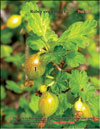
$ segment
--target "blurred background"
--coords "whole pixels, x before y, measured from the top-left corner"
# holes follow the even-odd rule
[[[30,100],[29,92],[30,93],[32,93],[33,87],[32,88],[26,87],[24,85],[24,67],[23,69],[25,58],[25,54],[26,44],[25,46],[26,39],[30,30],[29,29],[23,21],[20,26],[18,28],[14,29],[10,29],[4,26],[6,25],[7,19],[11,16],[15,14],[20,14],[21,7],[23,3],[29,1],[29,0],[24,1],[18,0],[19,1],[15,1],[11,0],[13,1],[1,1],[1,14],[0,18],[1,22],[1,39],[0,37],[1,45],[1,53],[0,58],[1,62],[1,66],[0,70],[1,70],[0,78],[1,86],[0,85],[1,91],[1,115],[2,127],[16,127],[20,126],[24,127],[24,125],[11,125],[9,124],[10,118],[16,115],[17,117],[20,113],[21,116],[31,116],[33,112],[25,110],[23,112],[23,106],[27,107],[28,100]],[[83,49],[78,50],[81,51],[84,55],[86,59],[86,60],[85,64],[79,66],[77,69],[87,71],[88,77],[89,75],[89,80],[93,83],[98,90],[97,89],[97,94],[99,94],[99,54],[100,50],[99,41],[99,2],[97,1],[74,1],[72,0],[68,1],[35,1],[38,5],[41,11],[42,9],[50,11],[50,10],[55,12],[53,13],[49,13],[51,21],[50,23],[51,27],[59,37],[69,26],[78,21],[84,21],[87,19],[93,20],[94,18],[97,22],[97,25],[95,33],[95,36],[91,37],[91,44],[87,44],[87,48]],[[30,53],[34,53],[35,52],[30,49]],[[64,13],[58,13],[60,10],[60,12],[64,11]],[[26,105],[22,105],[20,104],[24,103],[24,101]],[[69,69],[69,73],[71,70],[73,69]]]

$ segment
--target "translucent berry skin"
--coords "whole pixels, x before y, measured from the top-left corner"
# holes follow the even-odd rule
[[[92,115],[90,109],[87,104],[83,104],[82,109],[83,116],[86,118],[92,118]]]
[[[75,102],[74,106],[76,111],[82,111],[83,102],[82,104],[81,99],[79,99],[79,100]]]
[[[26,60],[25,65],[25,72],[30,80],[34,80],[43,75],[45,71],[45,65],[43,61],[41,60],[37,54],[35,54],[31,56]]]
[[[45,92],[45,94],[44,92],[40,99],[39,103],[39,107],[40,113],[44,116],[42,117],[46,117],[46,118],[50,116],[54,113],[55,113],[58,107],[59,103],[57,96],[54,94],[49,92]]]
[[[18,25],[19,27],[22,21],[22,19],[20,15],[12,15],[7,21],[6,27],[7,26],[9,28],[13,29],[18,27]]]

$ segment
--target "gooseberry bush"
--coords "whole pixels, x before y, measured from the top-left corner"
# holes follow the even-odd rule
[[[38,128],[36,127],[45,128],[90,128],[99,127],[99,97],[96,93],[97,88],[91,80],[93,79],[88,76],[86,71],[79,69],[81,65],[87,62],[87,60],[82,52],[86,49],[92,49],[88,47],[94,42],[92,38],[96,33],[97,21],[93,19],[87,19],[83,21],[74,22],[73,24],[69,25],[67,29],[59,36],[55,32],[51,27],[50,22],[50,18],[49,14],[52,12],[47,12],[43,9],[41,13],[39,13],[39,8],[36,2],[24,2],[19,15],[14,15],[8,19],[6,26],[8,29],[12,29],[16,28],[20,26],[28,33],[26,39],[25,44],[28,49],[25,49],[26,58],[24,62],[24,56],[18,55],[20,56],[10,56],[5,59],[8,62],[14,62],[17,66],[21,68],[25,74],[21,74],[22,80],[20,84],[13,82],[15,81],[7,80],[6,83],[6,88],[18,94],[26,93],[30,99],[26,99],[25,97],[20,97],[18,102],[20,106],[18,110],[10,109],[10,114],[6,115],[6,120],[10,120],[15,122],[16,127],[21,127]],[[14,119],[18,114],[20,118],[18,122],[16,122],[18,118],[14,121]],[[5,106],[2,106],[4,110],[8,111]],[[5,92],[2,86],[0,91]],[[31,121],[34,123],[28,124],[26,123]],[[68,121],[73,121],[74,123],[68,123]],[[35,123],[33,118],[37,118]],[[24,125],[19,123],[24,121]],[[3,94],[2,99],[6,96]],[[17,61],[21,60],[21,64]],[[64,123],[59,121],[67,121]],[[25,119],[28,120],[25,124]],[[10,126],[13,127],[13,125]],[[29,118],[33,119],[28,119]]]

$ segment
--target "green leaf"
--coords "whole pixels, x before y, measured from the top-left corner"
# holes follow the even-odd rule
[[[11,62],[20,67],[21,67],[21,66],[24,62],[25,59],[23,54],[19,53],[13,56],[6,57],[5,59],[7,62]]]
[[[67,40],[69,41],[64,41],[61,43],[66,50],[78,50],[77,40],[75,43],[75,40],[71,39]]]
[[[11,55],[9,54],[11,54],[13,50],[11,49],[13,48],[7,45],[1,45],[1,59],[3,57],[7,57]]]
[[[72,72],[71,77],[69,81],[69,85],[71,89],[72,93],[78,94],[87,84],[88,81],[88,77],[85,71],[78,72],[80,71],[77,70],[72,70]]]
[[[4,87],[2,86],[0,86],[1,92],[1,100],[2,100],[6,97],[6,93]]]
[[[53,62],[57,64],[59,64],[61,59],[61,57],[57,55],[55,55],[52,53],[48,53],[50,52],[46,53],[43,57],[44,62],[50,63],[48,62]]]
[[[66,81],[67,75],[65,72],[61,71],[57,74],[56,79],[57,83],[62,83],[60,82]]]
[[[88,62],[91,66],[96,67],[98,68],[99,66],[99,53],[95,52],[90,56],[92,57],[88,58]]]
[[[92,115],[99,117],[99,96],[94,96],[96,97],[91,97],[91,99],[89,101],[88,106],[90,107]]]
[[[11,43],[11,39],[13,35],[14,34],[10,31],[12,30],[6,29],[2,30],[1,31],[1,42],[5,44],[10,43]]]
[[[66,82],[67,76],[67,74],[65,72],[61,71],[57,74],[56,78],[56,82],[51,86],[52,92],[56,93],[57,94],[58,94],[67,89],[68,87]]]
[[[83,36],[89,36],[89,34],[92,30],[93,29],[95,28],[97,24],[96,21],[97,20],[87,20],[84,22],[77,22],[73,24],[68,28],[67,32],[70,31],[69,35],[68,33],[68,38],[70,38],[73,37],[71,38],[77,37],[80,33],[80,37]]]
[[[52,63],[48,63],[46,66],[46,72],[45,70],[46,76],[47,76],[51,74],[51,73],[54,69],[53,64]],[[47,80],[47,79],[46,78],[46,80]]]
[[[92,84],[96,86],[98,89],[99,85],[99,79],[95,77],[89,77],[90,80]]]
[[[34,94],[33,96],[32,94],[31,100],[29,104],[30,109],[35,113],[39,110],[38,105],[39,101],[39,97]]]
[[[95,90],[96,90],[95,86],[92,85],[88,83],[88,77],[85,71],[78,72],[80,71],[77,70],[72,70],[72,74],[70,80],[69,81],[69,85],[71,88],[71,92],[75,94],[80,96],[84,101],[90,101],[94,96],[95,98]]]
[[[54,47],[58,45],[56,41],[57,41],[58,37],[56,33],[55,35],[55,32],[51,30],[46,32],[44,40],[46,41],[48,45],[49,51],[51,51],[55,48]]]
[[[87,86],[86,84],[82,90],[81,90],[79,94],[80,94],[80,97],[84,100],[88,101],[92,99],[94,96],[95,98],[95,93],[96,89],[95,86],[91,85],[92,84],[87,84]]]
[[[57,56],[63,56],[63,54],[67,51],[62,47],[64,46],[56,46],[54,49],[54,54],[56,55],[57,53]]]
[[[70,52],[66,55],[65,59],[66,57],[66,61],[67,65],[71,66],[72,67],[76,67],[80,65],[78,64],[82,64],[85,63],[85,59],[83,55],[81,53],[77,52]]]
[[[78,4],[79,8],[84,9],[82,10],[87,11],[87,9],[90,10],[92,15],[98,13],[99,8],[98,1],[78,1]]]
[[[18,85],[13,81],[11,81],[7,80],[6,83],[6,88],[10,90],[15,92],[16,93],[22,93],[22,91]]]
[[[45,44],[41,38],[42,37],[35,36],[37,35],[33,35],[29,37],[28,37],[26,42],[28,46],[32,48],[34,50],[39,50],[45,47]]]
[[[1,1],[1,4],[0,9],[2,9],[6,8],[7,5],[7,1]]]
[[[72,107],[72,105],[68,102],[67,97],[67,95],[62,93],[61,94],[60,93],[58,97],[59,101],[59,107],[56,113],[57,116],[62,116],[64,113],[66,109],[67,111],[67,109]]]
[[[55,35],[55,32],[51,30],[49,32],[48,30],[46,34],[45,35],[46,38],[49,42],[50,40],[53,41],[57,41],[58,37],[56,33]]]
[[[40,18],[41,16],[40,21],[43,21],[39,23],[41,23],[41,27],[43,34],[41,35],[45,35],[47,31],[49,28],[50,21],[49,17],[49,13],[45,13],[43,11],[41,15]]]
[[[94,53],[97,53],[96,48],[96,42],[95,44],[94,40],[91,39],[91,43],[87,48],[88,51],[90,55],[94,55]]]
[[[24,97],[21,97],[19,101],[20,107],[23,108],[27,108],[29,103],[28,102]]]
[[[35,92],[36,92],[40,89],[39,88],[43,83],[43,78],[41,77],[37,78],[39,79],[34,80],[34,85],[33,83],[34,91]]]
[[[66,49],[71,49],[70,45],[71,47],[73,44],[73,47],[76,51],[77,47],[85,48],[83,47],[85,47],[85,43],[89,43],[90,41],[88,37],[92,35],[91,34],[93,30],[96,26],[97,24],[95,20],[87,20],[84,22],[77,22],[71,25],[68,29],[69,30],[67,30],[62,34],[58,40],[58,43],[61,43]],[[69,45],[69,48],[68,47]]]
[[[22,8],[21,13],[22,17],[23,17],[27,20],[29,25],[32,29],[33,32],[39,36],[44,36],[47,31],[49,28],[49,24],[50,20],[49,22],[49,17],[48,13],[41,12],[41,16],[39,12],[35,13],[34,11],[39,11],[39,9],[35,2],[28,2],[24,4]]]
[[[43,57],[43,59],[44,61],[50,63],[48,62],[53,62],[57,64],[59,64],[62,58],[62,57],[66,51],[63,47],[64,46],[56,46],[53,51],[54,52],[49,53],[51,52],[46,53]]]

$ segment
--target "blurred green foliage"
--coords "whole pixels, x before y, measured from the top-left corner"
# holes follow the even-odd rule
[[[11,46],[5,45],[1,45],[1,58],[4,57],[10,56],[10,55],[12,52],[13,51]]]
[[[47,88],[48,90],[58,95],[59,101],[59,109],[50,117],[74,117],[73,108],[73,104],[71,101],[71,97],[76,100],[80,96],[84,101],[89,102],[88,106],[89,106],[93,115],[98,117],[99,113],[99,97],[95,93],[96,89],[99,89],[99,81],[98,76],[99,72],[99,52],[97,51],[98,43],[93,40],[94,35],[98,35],[99,29],[98,25],[99,21],[99,10],[98,1],[77,1],[77,7],[73,1],[65,1],[65,4],[61,1],[36,1],[32,2],[22,1],[15,1],[1,1],[1,9],[6,12],[6,14],[10,16],[14,14],[20,14],[23,19],[22,25],[13,30],[7,28],[1,29],[1,76],[0,74],[1,80],[1,112],[2,128],[32,128],[37,127],[37,124],[30,125],[26,123],[22,124],[10,124],[11,118],[18,117],[22,118],[37,117],[43,117],[40,113],[38,108],[39,96],[36,96],[36,92],[37,94],[42,83],[47,85],[52,84],[52,86]],[[47,63],[46,70],[43,76],[39,78],[33,82],[32,87],[24,86],[25,81],[24,68],[23,66],[25,61],[25,42],[30,48],[29,55],[33,54],[44,48],[46,52],[42,53],[42,58]],[[74,122],[75,124],[51,124],[46,123],[45,128],[56,128],[60,127],[69,128],[98,128],[99,122],[87,121]],[[17,101],[17,107],[10,99],[9,95],[7,91],[14,95],[19,95],[19,98],[16,97]],[[61,69],[65,69],[59,72],[51,62],[59,66],[62,60],[67,64]],[[31,10],[51,11],[54,13],[42,13],[41,15],[38,13],[30,13],[30,9]],[[88,65],[86,71],[80,71],[76,69],[87,63]],[[54,11],[59,11],[62,6],[62,10],[64,10],[68,13],[59,15],[59,14],[53,12]],[[78,9],[85,11],[90,10],[90,13],[78,13]],[[1,26],[7,24],[1,17]],[[67,72],[63,71],[70,66],[71,71]],[[26,24],[30,25],[30,30],[27,30]],[[70,87],[69,91],[63,94],[63,92]],[[22,95],[28,94],[29,99]],[[62,33],[58,36],[59,31]],[[58,24],[60,20],[62,20],[60,24]],[[4,103],[8,100],[9,99],[8,103]],[[23,121],[23,118],[18,121]]]
[[[2,100],[6,97],[6,93],[4,87],[2,86],[0,86],[1,90],[1,100]]]

